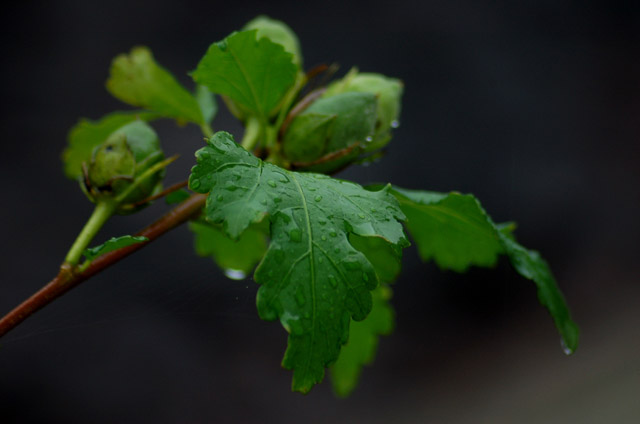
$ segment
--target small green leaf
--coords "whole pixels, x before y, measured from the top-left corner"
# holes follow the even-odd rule
[[[300,67],[302,60],[299,41],[296,35],[291,28],[281,21],[276,20],[263,16],[258,16],[252,20],[243,27],[243,30],[258,30],[257,37],[260,38],[265,37],[276,43],[281,44],[285,50],[293,55],[293,61]]]
[[[218,106],[214,94],[209,91],[207,87],[201,85],[197,85],[196,92],[195,96],[201,111],[202,116],[205,123],[209,124],[213,119],[216,115],[218,111]]]
[[[117,130],[136,120],[147,121],[153,120],[159,117],[156,113],[141,111],[131,111],[129,112],[114,112],[103,117],[97,121],[92,121],[85,119],[81,119],[70,131],[68,137],[68,146],[64,151],[62,157],[64,164],[65,175],[71,179],[76,179],[82,175],[82,162],[89,162],[94,148],[106,141],[109,136]]]
[[[220,42],[212,44],[192,75],[197,83],[207,86],[212,92],[227,96],[236,103],[264,121],[274,114],[287,90],[292,87],[295,81],[298,68],[292,61],[293,55],[285,51],[284,47],[264,37],[256,39],[258,30],[235,32]]]
[[[121,54],[113,60],[110,71],[110,76],[106,83],[107,90],[115,97],[126,103],[154,111],[165,117],[194,123],[199,125],[206,123],[196,98],[179,83],[168,71],[157,64],[148,48],[144,47],[134,47],[129,54]]]
[[[260,318],[267,320],[279,320],[289,333],[289,344],[282,364],[294,372],[292,386],[294,390],[306,392],[323,379],[325,367],[337,360],[340,348],[347,341],[350,318],[361,321],[368,315],[372,304],[370,292],[378,285],[378,278],[371,262],[350,243],[349,234],[365,237],[376,237],[401,248],[408,244],[399,221],[404,218],[388,187],[374,192],[365,190],[359,185],[317,174],[291,172],[260,160],[236,144],[230,134],[218,131],[208,142],[208,146],[196,152],[197,161],[190,178],[190,189],[208,194],[204,217],[210,222],[223,224],[224,231],[232,238],[238,238],[252,223],[261,222],[267,215],[271,225],[271,243],[253,278],[262,285],[258,292],[257,305]]]
[[[339,358],[331,367],[331,376],[334,392],[341,397],[349,396],[357,384],[364,365],[372,365],[377,349],[379,336],[388,335],[392,332],[394,325],[394,311],[389,302],[392,292],[388,286],[382,285],[371,292],[373,304],[370,314],[362,321],[351,321],[349,332],[349,339],[346,345],[342,348]]]
[[[190,193],[188,191],[184,190],[178,190],[168,194],[165,198],[165,200],[166,204],[171,205],[180,203],[190,197]]]
[[[536,251],[528,250],[516,242],[512,232],[515,226],[509,223],[501,225],[495,225],[475,197],[454,192],[447,194],[402,189],[395,187],[392,191],[396,196],[407,219],[406,226],[418,247],[422,259],[426,261],[433,258],[441,268],[448,268],[458,271],[465,271],[470,265],[493,266],[496,262],[499,254],[506,253],[515,269],[524,277],[533,281],[537,287],[539,300],[549,311],[562,337],[566,353],[571,353],[577,348],[579,331],[577,326],[572,320],[564,298],[547,264]]]
[[[86,249],[83,253],[87,260],[91,261],[97,257],[115,250],[135,244],[145,242],[149,240],[147,237],[125,235],[127,236],[115,237],[98,246]]]
[[[254,224],[241,234],[237,240],[233,240],[224,233],[221,226],[199,221],[189,222],[189,227],[195,236],[195,248],[197,255],[205,257],[211,257],[226,274],[232,278],[243,277],[250,273],[264,255],[267,249],[267,235],[268,229]]]

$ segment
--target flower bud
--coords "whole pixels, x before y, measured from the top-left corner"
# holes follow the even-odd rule
[[[344,78],[333,83],[328,88],[323,97],[333,96],[340,93],[352,92],[373,93],[378,99],[376,112],[377,116],[372,142],[366,146],[366,151],[373,151],[384,147],[391,139],[391,129],[397,127],[401,106],[401,98],[403,90],[403,85],[400,80],[373,73],[358,73],[357,69],[353,68]]]
[[[86,168],[85,180],[82,188],[92,202],[96,203],[105,198],[116,198],[126,191],[131,190],[120,203],[121,207],[116,211],[120,213],[131,213],[134,209],[126,206],[143,200],[161,188],[161,182],[165,173],[163,168],[140,181],[140,176],[151,167],[164,159],[157,135],[153,129],[142,121],[134,121],[122,127],[113,133],[100,145],[95,148],[90,161]],[[135,184],[134,189],[130,187]]]
[[[375,95],[371,93],[344,92],[333,96],[323,97],[315,101],[306,109],[295,117],[287,128],[282,141],[282,152],[286,159],[296,167],[316,172],[332,172],[345,166],[357,158],[365,150],[365,146],[371,141],[375,129],[377,100]]]

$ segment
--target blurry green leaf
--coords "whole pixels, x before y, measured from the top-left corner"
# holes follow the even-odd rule
[[[426,261],[433,258],[440,267],[464,272],[470,265],[493,266],[499,254],[506,253],[515,269],[524,277],[534,281],[537,287],[539,300],[549,311],[562,337],[566,352],[571,353],[577,348],[579,331],[577,325],[571,320],[570,313],[563,296],[547,264],[536,251],[529,250],[518,244],[511,232],[515,228],[513,224],[497,226],[486,213],[476,198],[471,195],[464,195],[454,192],[447,194],[402,189],[395,187],[392,191],[396,196],[407,219],[406,226],[418,247],[422,259]]]
[[[146,237],[125,235],[120,237],[114,237],[102,244],[98,246],[91,248],[87,248],[84,252],[84,256],[90,261],[97,257],[115,250],[135,244],[150,240]]]
[[[267,320],[279,319],[290,334],[288,347],[282,365],[294,371],[292,386],[295,391],[307,392],[324,377],[324,368],[336,360],[341,347],[347,340],[350,319],[363,320],[371,309],[371,292],[378,284],[378,278],[370,261],[350,243],[349,234],[365,237],[377,237],[402,248],[408,244],[399,221],[403,216],[387,187],[375,192],[365,190],[359,185],[318,174],[292,172],[260,160],[237,145],[229,133],[219,132],[208,140],[208,146],[196,152],[197,164],[192,170],[189,187],[195,191],[208,194],[204,215],[209,222],[223,224],[224,232],[236,240],[251,224],[268,217],[271,225],[271,243],[253,278],[262,285],[258,292],[257,305],[260,318]]]
[[[165,198],[165,203],[171,205],[180,203],[190,197],[190,193],[188,191],[184,190],[178,190],[168,194]]]
[[[192,75],[197,83],[207,86],[212,92],[227,96],[236,103],[247,109],[262,120],[268,119],[275,111],[288,89],[294,85],[298,68],[292,61],[293,55],[285,51],[284,47],[271,41],[267,38],[256,39],[257,30],[235,32],[220,42],[212,44]]]
[[[64,151],[62,156],[64,164],[65,175],[69,178],[76,179],[82,175],[82,162],[89,162],[94,148],[106,141],[109,136],[117,130],[136,120],[149,121],[159,117],[156,113],[141,111],[132,111],[128,112],[114,112],[103,117],[97,121],[92,121],[85,119],[81,119],[70,131],[68,137],[68,146]]]
[[[202,116],[205,123],[209,124],[213,119],[216,115],[218,111],[218,106],[214,94],[209,91],[207,87],[200,85],[198,85],[196,89],[196,99],[200,108]]]
[[[374,267],[380,281],[384,283],[393,283],[398,277],[401,270],[402,248],[407,246],[399,246],[391,244],[380,238],[376,237],[364,237],[353,234],[349,236],[350,243],[358,250],[363,253]]]
[[[199,221],[191,221],[188,226],[195,236],[195,248],[197,255],[205,257],[211,257],[221,269],[231,276],[248,275],[254,268],[267,251],[267,237],[265,232],[269,230],[263,226],[253,225],[241,234],[237,240],[232,239],[224,233],[221,226]]]
[[[188,91],[166,70],[156,63],[149,49],[145,47],[134,47],[129,54],[121,54],[113,60],[110,71],[110,76],[106,83],[107,90],[115,97],[122,101],[131,105],[148,109],[158,113],[165,117],[194,123],[199,125],[205,123],[199,104],[195,97]]]
[[[370,314],[362,321],[351,321],[350,325],[348,342],[341,350],[338,360],[331,367],[331,377],[335,393],[342,398],[350,395],[357,385],[363,366],[372,364],[377,350],[379,336],[388,335],[392,332],[394,325],[394,311],[389,302],[392,291],[387,285],[381,285],[371,292],[373,304]]]

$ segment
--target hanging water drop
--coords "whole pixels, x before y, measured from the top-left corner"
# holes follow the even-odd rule
[[[390,125],[394,129],[399,127],[400,125],[399,121],[395,120],[393,120]]]
[[[233,269],[229,268],[231,269],[225,269],[224,272],[225,276],[226,276],[231,279],[236,280],[242,280],[246,278],[246,274],[243,270]]]

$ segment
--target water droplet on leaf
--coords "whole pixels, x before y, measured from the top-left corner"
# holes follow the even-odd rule
[[[320,202],[322,200],[322,196],[318,195],[316,195],[314,200],[317,202]]]
[[[330,285],[334,288],[336,288],[338,284],[338,282],[335,276],[333,275],[329,275],[328,278]]]
[[[278,186],[277,185],[275,181],[273,180],[268,180],[267,183],[270,187],[274,188]]]

